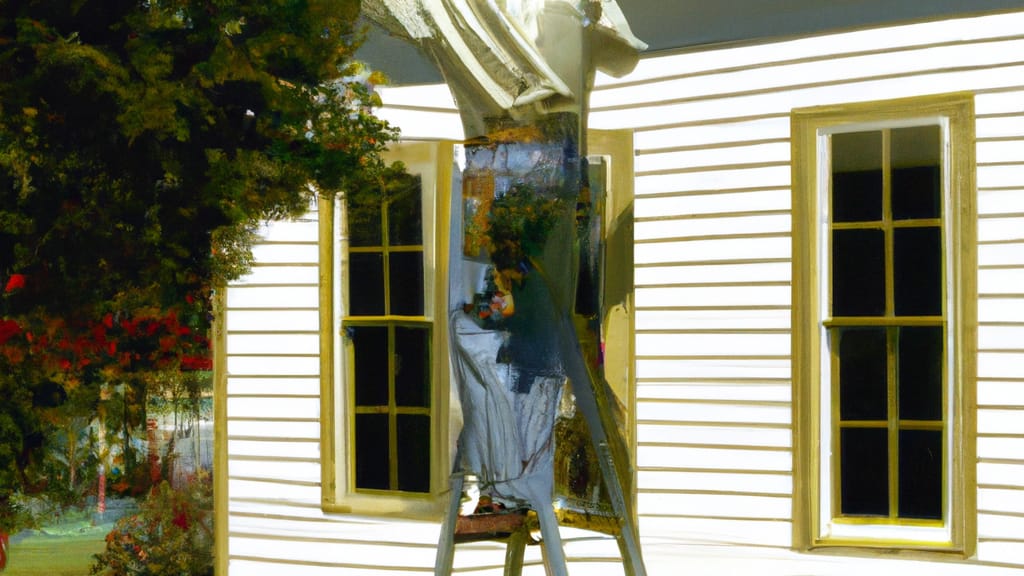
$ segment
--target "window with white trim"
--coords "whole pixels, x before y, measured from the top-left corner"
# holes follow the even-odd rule
[[[975,288],[973,176],[973,98],[961,94],[793,111],[794,206],[794,342],[796,535],[799,546],[844,545],[969,551],[973,532],[973,415],[969,410],[973,392]]]

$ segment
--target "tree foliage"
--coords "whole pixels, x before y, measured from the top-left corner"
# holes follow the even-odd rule
[[[380,168],[377,154],[395,133],[367,110],[375,102],[365,74],[351,57],[360,37],[355,25],[357,0],[6,0],[0,19],[0,275],[22,274],[26,282],[16,299],[9,299],[8,316],[42,307],[50,316],[98,318],[123,293],[145,294],[153,305],[169,306],[240,270],[233,264],[252,240],[245,232],[259,219],[295,215],[308,208],[309,184],[326,193],[339,189],[350,175]]]
[[[380,152],[398,133],[370,112],[378,102],[372,86],[383,80],[352,59],[363,34],[357,23],[359,0],[0,0],[0,287],[0,381],[7,407],[0,410],[0,489],[6,493],[13,476],[25,481],[26,452],[38,435],[38,400],[31,393],[44,382],[56,382],[66,396],[77,386],[96,386],[96,381],[153,369],[203,368],[212,289],[247,272],[258,221],[295,216],[307,210],[314,192],[328,195],[384,170]]]

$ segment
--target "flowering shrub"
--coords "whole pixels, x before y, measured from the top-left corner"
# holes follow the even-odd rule
[[[23,274],[12,274],[9,278],[5,286],[4,293],[11,293],[21,289],[25,287],[25,278]]]
[[[180,368],[184,370],[208,370],[212,365],[209,340],[205,335],[207,321],[196,317],[205,314],[201,304],[190,304],[163,309],[141,308],[128,312],[107,312],[100,319],[70,322],[63,318],[40,318],[36,317],[4,318],[0,309],[0,357],[12,365],[30,364],[39,366],[49,373],[59,373],[71,378],[91,366],[113,376],[117,373],[136,373],[140,371]]]
[[[99,576],[205,576],[214,574],[213,556],[212,483],[208,472],[200,471],[187,485],[178,489],[173,488],[165,481],[155,488],[140,506],[138,513],[121,519],[107,536],[105,551],[98,555],[90,573]]]

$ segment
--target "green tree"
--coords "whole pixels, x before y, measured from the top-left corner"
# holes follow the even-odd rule
[[[367,110],[375,101],[360,65],[351,59],[358,42],[357,0],[5,0],[0,25],[0,275],[24,274],[24,286],[10,302],[9,316],[40,306],[53,317],[95,316],[127,290],[162,306],[180,304],[187,293],[201,291],[210,281],[238,275],[239,255],[252,239],[246,232],[261,218],[296,215],[308,208],[310,184],[322,191],[337,191],[352,174],[380,168],[378,153],[395,133]]]
[[[314,192],[332,194],[354,178],[363,181],[384,169],[379,153],[398,133],[371,113],[378,101],[372,86],[382,80],[352,59],[363,35],[357,23],[359,0],[0,0],[0,287],[0,372],[9,391],[0,410],[0,494],[12,494],[26,481],[27,450],[38,435],[38,418],[32,416],[32,390],[44,381],[71,388],[83,382],[82,371],[174,369],[182,360],[204,354],[212,288],[247,271],[257,224],[264,219],[296,216],[308,208]]]

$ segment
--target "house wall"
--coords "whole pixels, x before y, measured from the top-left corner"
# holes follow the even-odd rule
[[[1024,474],[1024,427],[1020,418],[1024,392],[1024,106],[1024,15],[1015,14],[874,30],[647,59],[624,82],[605,82],[592,98],[592,127],[634,127],[636,152],[636,268],[640,521],[644,533],[783,547],[790,547],[792,506],[790,309],[791,219],[790,111],[794,108],[962,91],[976,94],[978,278],[978,561],[1024,565]]]
[[[925,569],[934,574],[1012,574],[1024,567],[1024,32],[1024,12],[868,30],[755,45],[718,48],[645,58],[626,79],[600,78],[591,100],[591,127],[635,129],[635,248],[639,521],[649,574],[725,574],[755,568],[759,574],[846,574],[870,570],[892,573]],[[979,540],[976,559],[943,562],[792,553],[791,301],[790,110],[800,107],[911,96],[969,90],[976,95],[978,244],[977,523]],[[431,573],[438,530],[437,523],[323,514],[320,509],[319,386],[316,213],[303,221],[269,224],[252,275],[227,288],[225,361],[226,443],[228,507],[226,549],[232,576],[278,573],[300,575]],[[402,127],[404,138],[460,138],[458,116],[444,86],[425,89],[396,88],[385,91],[381,115]],[[614,543],[567,532],[567,550],[573,574],[622,574]],[[503,555],[494,543],[461,545],[455,555],[456,569],[476,574],[500,574]],[[525,574],[543,574],[538,549],[529,548]]]

